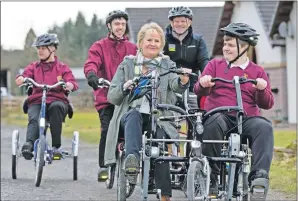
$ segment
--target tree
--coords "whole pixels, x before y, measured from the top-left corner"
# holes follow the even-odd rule
[[[87,38],[88,30],[89,26],[86,23],[86,21],[84,15],[80,12],[79,11],[74,25],[74,29],[71,34],[69,40],[69,44],[68,49],[69,47],[72,51],[72,54],[70,55],[70,59],[74,60],[77,65],[82,66],[86,58],[86,54],[88,50],[87,45]]]
[[[98,25],[97,15],[95,14],[94,14],[92,19],[91,24],[89,28],[87,40],[87,46],[90,47],[94,42],[98,40],[98,35],[100,28]]]
[[[25,40],[24,49],[24,53],[26,60],[27,64],[28,63],[32,61],[37,59],[38,58],[36,52],[36,51],[32,46],[32,45],[36,38],[36,35],[33,29],[31,28],[30,28],[26,36]]]

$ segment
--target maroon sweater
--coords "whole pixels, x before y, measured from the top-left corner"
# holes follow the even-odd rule
[[[215,77],[219,77],[225,79],[232,80],[233,76],[246,77],[250,79],[262,78],[268,82],[267,87],[263,90],[258,90],[252,86],[252,83],[241,84],[241,90],[242,94],[243,106],[247,116],[259,116],[259,108],[266,109],[271,109],[274,104],[274,99],[271,90],[270,84],[267,76],[263,68],[257,65],[250,61],[248,65],[244,70],[239,67],[230,68],[227,74],[223,73],[227,66],[227,63],[225,59],[213,59],[208,63],[200,77],[205,75],[209,75],[214,78]],[[203,96],[207,96],[205,103],[204,110],[209,111],[217,107],[224,106],[236,106],[237,104],[235,87],[230,83],[224,83],[218,80],[212,88],[204,88],[200,86],[199,81],[194,85],[194,90],[195,94]]]
[[[55,61],[53,62],[47,63],[36,61],[29,64],[24,70],[22,76],[25,77],[32,78],[36,82],[40,84],[46,84],[51,85],[56,84],[61,77],[65,82],[71,82],[74,86],[72,91],[76,91],[79,88],[77,83],[70,68],[65,64],[58,60],[57,56],[55,56]],[[68,98],[65,94],[66,91],[61,87],[57,87],[48,91],[47,96],[46,103],[51,103],[54,101],[62,101],[67,104],[69,102]],[[33,86],[32,94],[28,98],[28,105],[35,104],[41,104],[42,100],[43,88],[38,88]],[[18,75],[15,77],[17,78],[22,75]]]
[[[103,78],[111,81],[119,65],[123,60],[125,56],[130,55],[136,55],[137,50],[137,46],[129,41],[128,38],[120,39],[122,40],[116,41],[108,36],[107,37],[95,42],[90,48],[88,53],[88,57],[84,65],[84,73],[87,79],[89,72],[94,72],[99,78]],[[108,106],[110,104],[107,99],[108,88],[99,88],[93,92],[95,100],[95,107],[97,111]]]

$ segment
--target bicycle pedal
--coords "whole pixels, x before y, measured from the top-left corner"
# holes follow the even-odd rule
[[[129,175],[135,175],[139,173],[139,172],[138,168],[126,168],[125,171],[126,174]]]
[[[266,197],[265,192],[265,188],[262,186],[254,186],[252,190],[251,195],[252,200],[265,200]]]
[[[62,158],[63,157],[57,156],[53,156],[53,160],[61,160]]]
[[[218,199],[218,196],[213,194],[209,194],[208,198],[213,199]]]

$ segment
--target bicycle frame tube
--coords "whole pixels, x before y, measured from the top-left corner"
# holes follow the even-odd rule
[[[46,123],[46,95],[47,89],[45,85],[43,88],[42,102],[41,105],[40,116],[39,121],[40,135],[44,134]]]
[[[152,94],[151,101],[151,115],[152,113],[151,118],[151,138],[153,134],[154,138],[156,135],[156,117],[155,117],[154,113],[158,112],[157,109],[157,90],[158,82],[157,84],[158,78],[159,75],[155,72],[157,71],[153,71],[152,74],[152,81],[154,81],[150,84],[152,85],[151,90]]]
[[[237,113],[237,122],[239,135],[243,134],[242,133],[242,121],[243,111],[244,113],[242,98],[240,85],[239,78],[238,76],[234,76],[234,85],[236,89],[236,93],[237,103],[238,107],[240,107],[240,109]]]

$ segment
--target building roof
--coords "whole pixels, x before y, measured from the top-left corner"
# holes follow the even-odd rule
[[[270,28],[274,18],[274,15],[278,6],[279,2],[277,1],[257,1],[256,3],[255,1],[256,8],[259,14],[263,25],[265,29],[265,32],[269,35]]]
[[[266,33],[269,35],[267,35],[269,38],[270,28],[271,27],[274,20],[274,13],[276,12],[278,5],[279,1],[257,1],[259,2],[254,2],[258,13],[259,13],[261,21]],[[216,56],[217,55],[222,55],[223,34],[223,33],[219,31],[219,27],[224,27],[231,23],[231,20],[233,13],[235,5],[232,1],[226,1],[224,5],[222,10],[223,10],[221,18],[218,29],[217,30],[217,36],[215,40],[213,51],[212,55]]]
[[[213,48],[219,21],[220,21],[222,7],[189,7],[193,12],[194,16],[192,24],[193,29],[194,33],[198,33],[202,34],[206,41],[208,49],[211,55]],[[126,12],[128,13],[129,17],[129,25],[131,41],[136,42],[137,34],[142,25],[150,21],[156,22],[165,30],[169,23],[168,17],[168,13],[171,7],[166,8],[126,8]]]
[[[292,9],[293,9],[293,5],[294,1],[279,1],[276,9],[274,13],[273,14],[273,20],[270,27],[269,28],[269,33],[270,37],[273,37],[274,34],[278,33],[278,27],[282,21],[287,22],[290,20],[290,16],[289,16]]]
[[[219,29],[222,27],[224,27],[231,23],[231,19],[233,14],[235,4],[231,1],[226,1],[220,12],[221,14],[219,21],[218,26],[216,29],[215,36],[216,34],[215,39],[213,44],[213,48],[212,54],[213,56],[222,55],[223,34]]]

